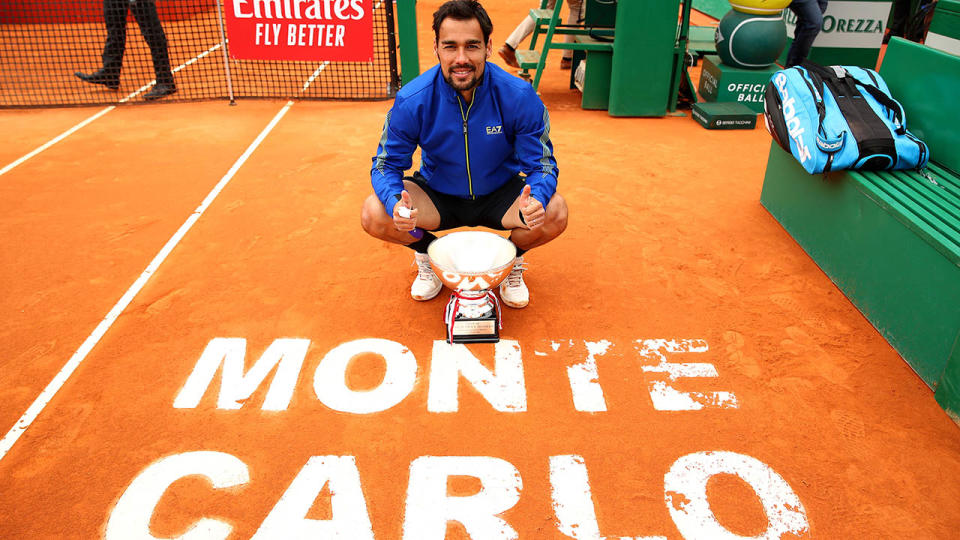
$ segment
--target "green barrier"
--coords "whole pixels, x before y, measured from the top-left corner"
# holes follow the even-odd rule
[[[406,84],[420,74],[416,13],[416,0],[397,0],[398,25],[401,69],[401,84]]]
[[[582,92],[581,107],[587,110],[607,110],[609,106],[612,54],[612,50],[589,50],[574,52],[573,85]],[[589,36],[579,35],[574,38],[579,43],[589,43],[598,44],[603,43]]]
[[[771,148],[760,201],[936,394],[936,401],[960,424],[960,304],[960,176],[955,171],[960,170],[956,125],[960,120],[960,113],[952,105],[956,88],[960,87],[960,57],[895,37],[888,46],[881,71],[891,90],[904,107],[909,129],[929,145],[931,161],[924,173],[913,171],[840,171],[817,176],[808,175],[795,159],[774,144]]]
[[[958,335],[957,340],[954,345],[953,350],[935,394],[935,399],[954,421],[960,424],[960,335]]]
[[[813,61],[823,65],[854,65],[872,69],[876,67],[883,36],[891,6],[890,0],[879,1],[873,0],[830,0],[821,30],[814,43],[808,58]],[[789,43],[778,61],[785,65],[787,51],[792,44],[796,23],[796,15],[790,10],[785,8],[784,13]]]
[[[666,113],[669,103],[680,0],[658,0],[648,2],[626,1],[618,2],[616,18],[616,36],[614,42],[610,85],[609,112],[610,116],[662,116]]]
[[[717,19],[721,19],[731,8],[729,0],[693,0],[692,7],[699,11]]]
[[[954,0],[940,0],[937,4],[925,42],[928,46],[956,55],[960,55],[960,1]]]

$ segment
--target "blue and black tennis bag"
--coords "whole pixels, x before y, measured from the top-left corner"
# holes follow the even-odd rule
[[[806,60],[802,65],[779,71],[773,75],[766,89],[764,102],[766,127],[775,141],[798,160],[810,174],[845,169],[885,170],[902,169],[923,169],[930,155],[927,145],[907,131],[905,114],[901,105],[891,97],[886,84],[876,71],[853,66],[822,66]]]

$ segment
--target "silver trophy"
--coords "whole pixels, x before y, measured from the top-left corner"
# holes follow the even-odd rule
[[[447,341],[453,343],[499,342],[499,331],[502,327],[499,300],[492,291],[511,273],[516,255],[516,247],[507,239],[492,233],[479,231],[462,231],[448,234],[432,242],[427,249],[432,269],[445,285],[454,291],[445,309],[444,319],[447,329]]]

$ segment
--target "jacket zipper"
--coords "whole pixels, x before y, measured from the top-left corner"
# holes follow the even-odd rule
[[[471,198],[475,200],[475,198],[472,187],[472,177],[470,167],[470,162],[468,138],[468,127],[467,120],[474,101],[476,97],[475,95],[473,101],[472,99],[465,114],[463,109],[461,97],[458,95],[457,97],[463,123],[463,133],[465,146],[466,164],[469,191]]]

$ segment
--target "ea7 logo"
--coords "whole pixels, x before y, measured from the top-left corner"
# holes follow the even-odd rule
[[[486,129],[486,133],[489,135],[497,134],[501,134],[502,132],[502,126],[497,125],[499,126],[487,126]]]

